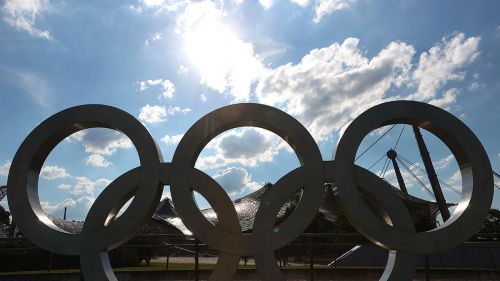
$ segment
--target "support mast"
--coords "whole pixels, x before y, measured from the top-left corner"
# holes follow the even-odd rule
[[[390,160],[391,159],[396,175],[400,189],[406,196],[408,196],[408,192],[403,178],[399,167],[396,161],[397,154],[395,150],[391,149],[387,152],[387,156]]]
[[[440,211],[443,221],[447,221],[450,217],[450,213],[448,209],[447,204],[445,199],[441,188],[433,165],[428,151],[419,128],[417,126],[413,126],[413,129],[418,146],[425,168],[429,178],[434,195],[436,199],[436,202]]]

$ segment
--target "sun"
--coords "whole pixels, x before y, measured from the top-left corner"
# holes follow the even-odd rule
[[[248,99],[249,86],[263,69],[263,65],[259,58],[254,53],[253,45],[242,40],[226,25],[216,17],[206,17],[199,21],[183,32],[182,36],[184,44],[184,50],[192,66],[196,68],[200,74],[202,83],[222,93],[229,89],[236,100],[244,101]]]
[[[231,69],[234,61],[238,59],[238,49],[239,39],[225,26],[216,22],[212,22],[198,25],[195,29],[188,32],[184,35],[185,49],[191,62],[197,67],[201,75],[203,82],[220,91],[224,91],[226,87],[226,76]]]

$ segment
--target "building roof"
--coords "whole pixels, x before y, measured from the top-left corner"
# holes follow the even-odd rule
[[[261,188],[250,194],[233,201],[234,206],[239,218],[242,232],[250,232],[253,227],[254,219],[263,197],[273,185],[267,184]],[[160,203],[153,217],[154,218],[165,222],[172,225],[185,234],[192,234],[184,225],[178,216],[172,201],[168,198],[164,198]],[[438,208],[435,202],[426,201],[410,195],[405,195],[398,189],[394,187],[393,188],[411,210],[425,212],[435,217],[438,211]],[[336,203],[332,189],[330,185],[325,185],[324,199],[319,209],[322,218],[332,222],[334,222],[339,213],[339,209]],[[283,219],[293,211],[293,207],[297,204],[300,198],[300,193],[299,196],[295,196],[283,206],[277,216],[277,220]],[[215,212],[212,208],[208,208],[201,211],[209,221],[216,225],[217,222],[217,216]]]
[[[232,202],[239,217],[242,232],[250,232],[253,227],[254,219],[263,197],[273,185],[267,184],[254,192]],[[161,222],[173,227],[183,234],[188,235],[192,234],[179,217],[170,198],[165,198],[159,204],[152,217],[153,220]],[[339,213],[339,209],[336,203],[332,189],[330,185],[325,185],[325,189],[324,198],[319,210],[322,219],[330,222],[334,222]],[[413,210],[422,210],[435,216],[438,211],[437,205],[433,202],[423,200],[413,196],[404,194],[396,188],[392,187],[404,201],[409,208]],[[80,233],[83,226],[83,221],[76,221],[64,220],[49,214],[49,218],[58,226],[64,230],[73,233]],[[291,213],[300,199],[300,193],[295,196],[283,206],[277,216],[277,220],[283,219]],[[209,221],[216,225],[217,222],[217,216],[212,207],[201,211]]]

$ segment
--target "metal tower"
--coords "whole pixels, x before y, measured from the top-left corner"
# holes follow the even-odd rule
[[[418,146],[424,165],[426,172],[428,175],[431,186],[442,217],[443,221],[447,221],[450,217],[450,213],[448,209],[447,204],[445,199],[431,159],[425,143],[419,128],[417,126],[413,126],[413,129]]]
[[[396,175],[400,189],[406,196],[408,196],[408,192],[403,178],[399,167],[396,161],[397,153],[395,150],[391,149],[387,152],[387,156],[390,160],[391,159]]]

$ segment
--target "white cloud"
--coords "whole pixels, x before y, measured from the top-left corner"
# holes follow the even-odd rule
[[[199,157],[196,163],[196,167],[203,169],[210,169],[217,168],[231,164],[236,164],[253,167],[260,162],[272,162],[274,157],[280,149],[285,147],[282,143],[280,138],[272,133],[266,130],[254,128],[244,128],[240,130],[232,130],[220,135],[208,144],[206,148],[215,150],[214,154],[207,156],[203,156]]]
[[[280,107],[297,118],[301,123],[306,125],[313,136],[319,141],[328,138],[333,131],[337,131],[347,123],[366,109],[387,99],[384,94],[392,87],[399,87],[408,75],[411,67],[411,60],[415,52],[413,47],[400,42],[392,42],[374,57],[370,59],[364,56],[358,45],[360,39],[348,38],[341,44],[335,43],[327,47],[310,51],[298,64],[294,65],[290,63],[276,68],[268,72],[258,83],[256,91],[259,102]]]
[[[255,54],[253,45],[242,40],[235,35],[228,26],[223,23],[225,15],[222,4],[209,1],[202,1],[189,4],[177,20],[177,32],[183,36],[186,53],[201,76],[201,83],[221,93],[229,93],[235,101],[248,101],[252,82],[256,81],[265,68],[259,57]]]
[[[90,154],[87,159],[86,164],[95,167],[107,167],[113,164],[105,159],[102,155],[98,154]]]
[[[3,18],[9,25],[19,30],[24,30],[31,36],[49,40],[53,38],[48,30],[42,30],[36,27],[35,26],[37,18],[50,9],[51,5],[48,0],[6,0],[2,8]]]
[[[203,103],[204,103],[208,100],[207,99],[206,95],[202,93],[200,96],[200,98],[202,102]]]
[[[324,17],[329,15],[337,11],[349,8],[358,1],[356,0],[315,0],[314,10],[315,14],[313,21],[317,23]],[[275,4],[276,0],[259,0],[259,4],[266,10],[271,8]],[[291,0],[289,1],[303,8],[307,7],[311,4],[312,0]],[[244,0],[236,0],[235,3],[240,4],[244,2]]]
[[[412,189],[416,188],[423,189],[418,183],[417,179],[400,164],[399,165],[400,171],[404,180],[407,189]],[[393,185],[399,188],[399,184],[396,176],[395,171],[392,167],[391,169],[387,169],[386,173],[384,175],[381,171],[377,171],[375,174],[384,176],[384,179]],[[421,182],[425,182],[424,176],[420,174],[420,164],[416,163],[408,167],[412,172]],[[390,167],[394,166],[389,162]]]
[[[446,90],[442,97],[430,100],[429,103],[435,106],[440,107],[448,110],[450,105],[456,102],[456,97],[460,94],[460,90],[454,88],[453,88]]]
[[[72,193],[72,195],[78,196],[85,195],[91,195],[93,198],[93,193],[96,188],[101,188],[105,187],[111,183],[111,181],[104,178],[101,178],[95,181],[93,181],[85,177],[77,176],[79,177],[75,177],[76,184],[74,186]]]
[[[237,196],[249,191],[254,191],[258,189],[261,185],[253,181],[251,176],[248,171],[242,168],[238,167],[230,167],[216,173],[213,177],[224,189],[228,194],[230,196]]]
[[[449,81],[458,79],[464,75],[463,69],[478,57],[478,37],[465,38],[464,33],[457,33],[453,38],[444,38],[440,43],[421,55],[416,68],[411,64],[416,51],[413,46],[400,42],[392,42],[372,58],[367,58],[358,46],[359,38],[347,38],[342,44],[336,43],[324,48],[311,50],[297,65],[289,63],[267,71],[259,80],[256,89],[257,98],[259,102],[279,107],[295,117],[308,128],[317,141],[325,140],[368,108],[386,101],[396,99],[414,99],[447,108],[455,102],[460,92],[456,87],[443,91],[439,90]],[[388,96],[389,90],[404,87],[415,92],[407,96]]]
[[[146,106],[142,107],[138,118],[142,121],[149,124],[161,122],[166,121],[165,117],[167,116],[167,111],[165,107],[156,105],[150,106],[152,105],[147,104]]]
[[[177,72],[179,74],[177,75],[183,76],[187,75],[189,73],[189,69],[188,67],[184,65],[180,65]]]
[[[69,190],[71,187],[71,185],[65,184],[60,184],[56,187],[59,189],[64,190]]]
[[[469,87],[469,90],[472,91],[477,91],[481,86],[481,84],[479,82],[475,81],[474,82],[473,81]]]
[[[290,1],[302,7],[306,7],[310,4],[310,0],[292,0]]]
[[[146,39],[144,43],[145,47],[149,47],[152,42],[159,40],[162,38],[162,34],[163,33],[157,32],[153,34],[153,36],[147,39]]]
[[[168,98],[172,98],[175,91],[175,87],[173,83],[172,82],[168,80],[164,80],[162,84],[162,88],[163,90],[161,94],[161,97]]]
[[[183,134],[177,134],[179,135],[175,135],[169,136],[171,135],[166,135],[160,139],[162,140],[161,141],[168,145],[175,145],[179,143],[183,136]]]
[[[51,204],[45,201],[40,203],[42,207],[47,213],[51,214],[55,212],[56,211],[65,209],[63,208],[66,207],[72,207],[76,205],[76,201],[71,198],[67,198],[62,201],[62,202],[55,204]]]
[[[154,86],[159,85],[162,81],[162,79],[157,79],[155,80],[150,80],[142,81],[138,82],[139,86],[139,91],[144,91],[150,87],[148,86]]]
[[[139,91],[144,91],[150,87],[159,86],[161,87],[162,91],[159,95],[159,98],[172,98],[174,94],[175,90],[175,86],[170,80],[166,79],[157,79],[155,80],[150,80],[142,81],[138,82],[139,86]]]
[[[186,114],[192,111],[191,108],[181,108],[177,106],[169,106],[168,111],[167,109],[167,114],[173,116],[179,113],[182,114]]]
[[[120,132],[114,130],[98,128],[94,128],[83,130],[73,134],[68,140],[70,141],[74,139],[80,142],[84,145],[85,152],[93,154],[108,155],[108,156],[113,154],[119,149],[128,149],[132,147],[132,143],[128,137],[124,134]]]
[[[40,203],[44,211],[49,214],[62,216],[62,212],[66,206],[67,210],[67,220],[84,220],[88,211],[96,199],[92,196],[82,196],[77,198],[67,198],[60,202],[55,204],[51,204],[45,201]]]
[[[417,84],[417,92],[407,98],[418,100],[429,100],[435,97],[437,90],[449,81],[460,81],[465,77],[465,73],[463,67],[475,61],[479,54],[478,48],[480,37],[473,37],[465,38],[464,33],[458,33],[450,38],[443,38],[441,42],[432,47],[428,52],[423,52],[420,56],[418,65],[413,74],[413,78]]]
[[[267,9],[271,8],[274,3],[274,0],[259,0],[260,5],[261,5],[266,9]]]
[[[452,155],[454,154],[451,154],[447,156],[433,164],[434,165],[436,169],[442,169],[447,168],[455,159],[456,158]]]
[[[165,199],[166,198],[172,199],[171,198],[171,193],[168,191],[164,191],[161,196],[161,200]]]
[[[66,206],[68,213],[68,219],[83,220],[91,207],[95,200],[94,191],[107,186],[112,182],[104,178],[101,178],[93,181],[85,177],[74,177],[75,183],[73,186],[66,184],[61,184],[56,187],[62,190],[69,190],[73,187],[69,197],[58,203],[41,202],[42,207],[45,212],[50,214],[54,214],[59,211],[62,211]],[[62,215],[62,213],[57,213],[58,215]]]
[[[259,40],[254,43],[258,54],[259,58],[266,62],[269,67],[273,62],[280,61],[288,51],[294,49],[294,47],[290,45],[276,40],[270,37],[265,37],[257,39]]]
[[[456,189],[460,191],[462,190],[462,178],[461,171],[459,170],[457,170],[447,181],[448,184],[452,186]]]
[[[46,81],[39,75],[35,73],[17,69],[10,69],[4,68],[0,70],[1,71],[5,71],[8,75],[11,81],[15,82],[16,86],[20,88],[22,92],[28,95],[31,99],[34,102],[40,106],[49,109],[50,107],[49,102],[51,98],[50,92],[51,92]]]
[[[358,1],[356,0],[316,0],[315,9],[315,16],[313,20],[313,21],[317,23],[325,16],[329,15],[335,12],[336,11],[348,8]],[[296,2],[307,2],[305,1],[293,1]]]
[[[40,176],[45,179],[50,180],[58,179],[62,178],[71,177],[71,175],[63,168],[56,166],[52,166],[48,165],[50,166],[43,166],[41,170]]]
[[[174,116],[178,114],[187,114],[193,110],[190,108],[183,108],[176,106],[171,106],[167,109],[163,106],[155,105],[151,105],[147,104],[146,106],[142,107],[138,119],[144,122],[152,124],[153,123],[163,122],[167,120],[165,116]]]
[[[151,9],[155,11],[156,12],[167,11],[171,12],[172,11],[176,11],[180,8],[190,3],[190,1],[178,0],[139,0],[137,5],[130,5],[129,8],[131,10],[138,13],[142,13],[144,11],[142,10],[147,10]]]
[[[145,6],[150,7],[156,7],[164,5],[167,1],[163,0],[143,0],[141,1]]]
[[[160,96],[161,97],[168,98],[172,98],[175,91],[175,87],[173,83],[172,84],[169,80],[165,80],[162,84],[163,91],[162,92]]]
[[[8,175],[11,164],[11,161],[7,161],[1,166],[0,167],[0,176],[5,177],[9,176]]]
[[[404,167],[400,162],[399,167],[407,188],[417,188],[427,193],[422,186],[418,183],[416,177],[415,179],[414,174],[420,181],[426,185],[428,189],[432,191],[428,176],[422,171],[423,167],[418,163],[408,166],[414,175],[410,174]],[[448,168],[454,162],[455,158],[452,153],[436,162],[432,162],[436,170],[441,170],[441,173],[444,173],[444,169]],[[452,186],[457,190],[461,190],[461,173],[458,169],[452,176],[448,178],[445,182]],[[385,174],[384,179],[389,182],[394,186],[399,187],[399,183],[398,183],[394,169],[388,169]],[[379,171],[374,174],[381,174],[381,171]],[[441,188],[446,188],[443,184]],[[391,163],[388,164],[392,167]],[[447,187],[446,190],[450,190]]]

